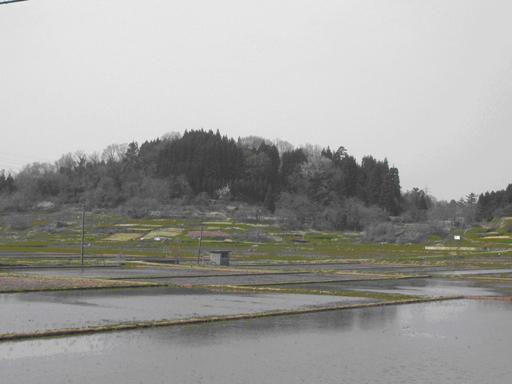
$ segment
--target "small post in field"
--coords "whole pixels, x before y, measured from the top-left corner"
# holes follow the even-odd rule
[[[203,224],[201,224],[200,231],[199,243],[198,248],[197,260],[197,264],[200,264],[200,259],[202,243],[203,233]]]

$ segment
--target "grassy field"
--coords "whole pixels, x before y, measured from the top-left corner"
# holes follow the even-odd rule
[[[418,265],[462,265],[474,267],[512,267],[512,235],[509,231],[512,226],[512,218],[505,218],[465,231],[454,231],[452,235],[458,234],[462,236],[461,241],[455,241],[451,235],[448,239],[433,238],[423,244],[379,244],[362,242],[360,233],[347,232],[287,231],[277,226],[263,223],[246,223],[230,221],[213,221],[194,219],[135,219],[103,213],[89,213],[86,218],[85,239],[85,251],[88,263],[105,263],[102,259],[114,256],[127,257],[162,257],[179,258],[181,262],[196,261],[198,244],[197,234],[202,226],[205,235],[202,242],[203,252],[212,249],[226,249],[232,251],[232,259],[237,263],[362,262],[380,264],[392,263]],[[17,229],[4,225],[0,228],[0,251],[3,255],[0,264],[21,263],[41,263],[39,255],[47,254],[78,255],[80,247],[80,212],[71,211],[66,212],[46,213],[33,213],[24,217],[24,221],[28,223],[25,228]],[[50,263],[77,263],[72,257],[46,261]],[[20,261],[17,254],[34,255]]]
[[[93,295],[107,294],[111,288],[130,288],[130,294],[140,289],[147,295],[172,294],[176,289],[196,294],[247,295],[268,295],[285,294],[335,296],[357,299],[360,303],[243,314],[197,318],[154,320],[75,329],[53,329],[47,332],[0,335],[0,341],[36,337],[99,332],[146,327],[306,313],[315,311],[349,309],[359,307],[425,302],[482,295],[509,300],[512,289],[512,274],[506,268],[512,268],[511,218],[504,218],[464,231],[454,231],[445,238],[433,237],[421,244],[368,243],[361,232],[291,231],[272,224],[192,219],[136,219],[102,213],[89,213],[86,218],[85,237],[85,268],[66,268],[80,266],[80,211],[49,213],[32,213],[19,221],[26,225],[5,225],[9,220],[1,220],[0,235],[0,292],[8,296],[23,296],[22,292],[103,289]],[[197,265],[200,229],[203,229],[202,255],[213,249],[232,250],[232,266]],[[170,260],[179,259],[179,264],[165,263]],[[158,287],[153,293],[145,287]],[[461,236],[461,240],[454,240],[455,235]],[[122,296],[128,293],[116,290]]]

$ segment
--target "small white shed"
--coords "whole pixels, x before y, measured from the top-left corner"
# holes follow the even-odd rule
[[[209,252],[209,260],[211,264],[218,265],[222,265],[226,266],[230,264],[230,255],[231,251],[227,250],[213,250]]]

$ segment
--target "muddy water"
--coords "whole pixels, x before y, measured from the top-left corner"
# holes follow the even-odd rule
[[[215,294],[210,292],[192,291],[169,288],[145,288],[141,289],[98,290],[7,294],[0,294],[0,333],[18,333],[67,328],[79,328],[123,322],[162,320],[169,320],[218,315],[229,315],[277,310],[288,310],[306,307],[373,302],[378,301],[355,298],[334,296],[283,294],[278,295],[264,294]]]
[[[464,301],[457,301],[350,310],[303,315],[146,330],[8,343],[0,343],[0,368],[2,384],[63,383],[95,384],[118,383],[207,383],[211,384],[240,383],[256,384],[275,383],[285,384],[306,383],[373,383],[394,384],[399,383],[508,384],[512,375],[510,360],[512,303]]]

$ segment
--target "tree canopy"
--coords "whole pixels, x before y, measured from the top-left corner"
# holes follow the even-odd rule
[[[135,197],[150,198],[164,204],[176,198],[193,198],[203,193],[212,198],[226,197],[250,203],[260,204],[272,212],[283,193],[303,196],[313,203],[324,207],[341,204],[348,199],[355,199],[367,206],[377,206],[393,215],[399,214],[403,206],[398,168],[389,166],[387,159],[378,160],[371,156],[364,157],[360,163],[341,145],[335,150],[310,146],[295,148],[288,143],[281,141],[274,143],[263,138],[253,137],[234,139],[213,131],[193,130],[178,134],[171,134],[158,139],[124,145],[110,145],[99,155],[87,155],[83,153],[66,154],[53,164],[32,163],[15,175],[0,173],[0,195],[7,196],[15,195],[19,197],[16,201],[27,201],[49,200],[59,203],[76,203],[87,201],[91,206],[104,207],[115,207]]]

